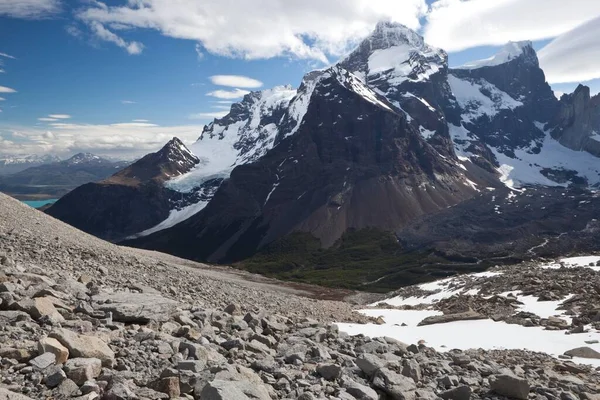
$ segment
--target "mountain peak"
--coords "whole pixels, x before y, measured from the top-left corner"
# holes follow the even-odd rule
[[[189,161],[194,163],[194,165],[198,163],[199,159],[191,152],[179,138],[173,137],[161,150],[157,153],[160,157],[165,158],[170,161],[188,162]]]
[[[104,160],[100,157],[91,153],[82,152],[74,155],[64,162],[68,163],[70,165],[78,164],[82,163],[97,162]]]
[[[523,41],[513,42],[511,41],[506,44],[493,56],[489,58],[470,62],[456,69],[476,69],[501,65],[512,61],[516,59],[521,58],[531,65],[539,66],[539,64],[536,51],[534,49],[531,41]]]
[[[413,30],[399,23],[388,21],[379,21],[376,26],[375,29],[370,36],[364,40],[367,41],[372,45],[372,50],[388,48],[394,46],[407,44],[417,48],[422,48],[425,44],[423,37]]]

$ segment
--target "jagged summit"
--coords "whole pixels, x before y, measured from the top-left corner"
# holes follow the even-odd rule
[[[76,164],[94,162],[105,161],[107,160],[104,160],[100,157],[91,153],[85,152],[83,152],[76,154],[64,162],[70,165]]]
[[[520,58],[535,66],[539,66],[539,63],[536,51],[534,49],[531,41],[525,41],[513,42],[512,41],[504,45],[500,51],[493,56],[489,58],[470,62],[456,69],[477,69],[487,67],[491,67],[507,63],[515,59]]]
[[[445,51],[428,45],[418,33],[401,24],[392,22],[379,22],[371,35],[364,39],[355,50],[339,63],[342,67],[355,74],[365,82],[371,82],[384,79],[394,84],[400,84],[406,80],[415,81],[423,81],[447,65],[447,55]]]

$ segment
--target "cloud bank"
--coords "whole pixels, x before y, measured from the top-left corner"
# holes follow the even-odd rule
[[[249,77],[236,75],[216,75],[209,78],[213,84],[222,86],[242,88],[259,88],[263,86],[263,82]]]
[[[582,82],[598,78],[600,78],[600,17],[598,17],[555,39],[541,50],[539,52],[540,63],[545,72],[547,79],[550,83],[577,82]]]

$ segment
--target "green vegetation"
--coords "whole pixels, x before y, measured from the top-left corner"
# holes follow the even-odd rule
[[[396,289],[401,286],[425,282],[462,272],[482,271],[487,266],[474,264],[471,260],[452,260],[428,250],[412,251],[405,251],[392,233],[374,229],[364,229],[347,232],[332,248],[322,249],[318,239],[307,233],[293,233],[265,247],[252,257],[235,265],[239,268],[280,279],[334,287],[377,292],[385,292]]]

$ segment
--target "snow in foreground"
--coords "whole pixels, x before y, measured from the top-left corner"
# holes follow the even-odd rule
[[[464,350],[478,348],[489,350],[496,349],[522,349],[545,353],[557,357],[567,351],[579,347],[590,347],[600,352],[600,344],[590,344],[585,342],[600,340],[600,334],[591,328],[588,333],[567,335],[563,330],[555,331],[546,330],[542,327],[526,327],[519,325],[492,321],[491,319],[468,321],[459,321],[441,324],[418,326],[421,321],[430,316],[440,315],[443,313],[432,309],[432,305],[441,300],[456,295],[473,295],[478,293],[477,289],[466,289],[457,284],[461,278],[455,277],[417,286],[424,291],[439,291],[422,297],[407,297],[397,296],[372,305],[386,303],[392,306],[430,305],[424,310],[368,309],[358,311],[368,316],[384,318],[384,325],[338,323],[340,331],[353,335],[362,334],[371,337],[390,337],[409,344],[417,343],[422,340],[429,346],[439,351],[448,351],[452,349]],[[518,310],[533,313],[542,318],[554,316],[570,321],[570,317],[565,315],[565,311],[557,309],[568,297],[559,301],[547,301],[541,302],[534,296],[523,296],[520,292],[507,292],[499,295],[504,296],[514,296],[523,304]],[[590,266],[600,261],[600,257],[594,256],[563,258],[559,262],[568,267],[587,267],[600,272],[600,267]],[[600,360],[575,358],[574,362],[600,367]],[[476,278],[494,277],[499,272],[486,272],[469,276]],[[560,263],[541,265],[540,268],[560,268]]]

